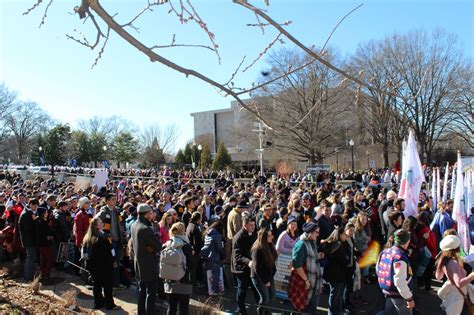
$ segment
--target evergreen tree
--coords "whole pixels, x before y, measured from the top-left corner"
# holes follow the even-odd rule
[[[208,143],[204,143],[200,158],[200,168],[204,170],[210,168],[212,162],[212,158],[209,145]]]
[[[166,162],[164,154],[160,146],[156,137],[153,140],[151,145],[145,148],[141,161],[142,162],[142,166],[146,168],[150,168],[152,167],[157,168],[162,164]]]
[[[112,149],[112,155],[113,159],[117,161],[117,165],[120,169],[120,162],[132,162],[135,158],[137,156],[138,144],[137,140],[127,131],[122,131],[117,135],[113,138]]]
[[[179,149],[176,155],[175,159],[175,163],[180,167],[186,164],[186,159],[182,150],[180,149]]]
[[[212,164],[212,169],[215,170],[222,170],[231,165],[232,161],[230,156],[223,142],[221,142],[218,147],[218,149],[214,160]]]
[[[190,143],[186,144],[186,145],[183,153],[185,158],[185,163],[183,164],[191,164],[193,160],[195,157]]]
[[[107,147],[107,143],[105,135],[101,133],[95,132],[90,135],[89,139],[90,157],[90,161],[94,162],[94,166],[97,167],[97,162],[105,159],[106,157],[106,150],[104,150],[104,146]]]
[[[70,127],[67,125],[57,125],[49,131],[46,135],[44,139],[44,156],[46,164],[52,167],[56,165],[64,165],[66,160],[66,144],[70,137]]]

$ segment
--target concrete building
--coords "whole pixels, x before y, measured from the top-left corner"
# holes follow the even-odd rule
[[[255,150],[259,148],[259,142],[257,133],[251,130],[257,129],[254,125],[256,119],[250,114],[238,106],[237,102],[232,101],[229,108],[191,113],[194,120],[194,140],[196,144],[208,143],[214,155],[220,142],[224,143],[233,161],[246,167],[258,169],[258,156]],[[381,147],[375,143],[363,126],[356,127],[354,123],[354,116],[348,115],[346,119],[348,125],[345,142],[336,147],[328,149],[329,154],[323,159],[323,164],[330,164],[333,170],[351,169],[352,163],[352,149],[350,145],[350,139],[354,139],[354,159],[355,169],[362,169],[383,167],[383,157]],[[263,145],[264,149],[264,168],[273,168],[280,160],[285,160],[295,169],[304,170],[308,164],[308,161],[303,161],[299,158],[280,151],[273,146],[274,141],[268,133],[264,135]],[[396,154],[392,152],[389,157],[391,166],[396,160]]]

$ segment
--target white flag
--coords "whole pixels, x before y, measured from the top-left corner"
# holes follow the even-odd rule
[[[437,198],[437,202],[440,202],[442,200],[441,191],[441,184],[440,173],[440,169],[438,166],[436,169],[436,175],[437,193],[436,191]]]
[[[436,169],[434,168],[432,168],[432,172],[431,174],[432,178],[431,189],[432,207],[432,212],[435,213],[437,212],[438,199],[437,198],[437,182]]]
[[[457,223],[458,230],[458,234],[461,240],[461,245],[465,252],[468,253],[471,244],[470,239],[470,234],[468,224],[468,218],[466,214],[465,208],[464,189],[464,182],[463,178],[462,167],[461,155],[462,154],[458,153],[457,167],[456,178],[456,183],[454,199],[453,208],[453,218]]]
[[[399,197],[405,199],[405,209],[404,213],[405,217],[412,216],[417,217],[418,212],[417,208],[421,186],[425,179],[423,170],[417,150],[415,138],[412,131],[410,130],[405,152],[403,154],[404,157],[402,169],[402,177],[399,195]]]
[[[455,194],[455,192],[456,172],[457,168],[455,167],[456,165],[453,167],[451,181],[451,184],[450,199],[453,199]]]
[[[447,188],[448,183],[449,169],[449,162],[447,162],[447,163],[444,176],[443,187],[443,194],[442,201],[445,202],[447,201],[447,195],[448,197]]]

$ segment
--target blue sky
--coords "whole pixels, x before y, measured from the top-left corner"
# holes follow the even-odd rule
[[[116,35],[112,34],[97,67],[90,69],[98,53],[65,38],[67,34],[75,35],[74,29],[81,30],[92,42],[96,36],[90,22],[83,24],[77,16],[69,14],[80,0],[54,0],[44,26],[38,28],[47,1],[29,15],[21,14],[37,0],[0,0],[0,81],[19,93],[20,99],[37,101],[52,117],[75,126],[77,120],[97,115],[101,116],[120,115],[134,123],[139,127],[156,123],[163,125],[174,123],[180,127],[179,146],[193,138],[193,122],[191,112],[229,107],[231,99],[220,94],[212,87],[194,78],[188,78],[158,63],[154,63]],[[365,4],[343,23],[332,37],[330,45],[346,56],[354,52],[359,43],[373,39],[380,39],[395,32],[403,33],[415,29],[423,28],[429,31],[439,27],[459,36],[460,45],[466,57],[474,59],[474,0],[399,1],[305,0],[270,0],[269,14],[276,20],[282,22],[290,19],[293,23],[286,28],[305,44],[320,46],[342,16],[360,3]],[[259,29],[244,26],[248,23],[255,23],[254,15],[229,0],[193,0],[195,7],[215,35],[222,57],[220,66],[214,54],[207,50],[192,48],[170,48],[159,51],[162,55],[184,66],[195,69],[221,82],[226,82],[245,54],[249,63],[273,39],[276,33],[268,30],[263,37]],[[168,14],[169,5],[164,5],[147,14],[135,24],[141,31],[128,30],[149,46],[169,44],[173,35],[176,34],[177,43],[196,44],[209,44],[206,34],[194,24],[181,25],[175,16]],[[145,6],[146,0],[103,1],[102,5],[112,13],[118,13],[116,19],[124,24]],[[248,71],[235,79],[237,86],[248,86],[258,78],[259,71],[266,66],[264,60]],[[264,7],[264,0],[252,0],[253,4]]]

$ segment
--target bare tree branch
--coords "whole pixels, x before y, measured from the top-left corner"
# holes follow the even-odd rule
[[[128,27],[127,26],[134,28],[138,33],[139,28],[134,26],[133,23],[141,17],[145,12],[149,11],[153,11],[152,7],[155,6],[161,5],[167,2],[167,0],[156,0],[153,2],[148,1],[148,5],[143,9],[127,23],[126,23],[120,26],[124,27]]]
[[[248,66],[242,70],[242,72],[246,72],[249,69],[259,60],[263,57],[276,42],[284,43],[280,38],[280,37],[282,34],[281,33],[277,35],[275,39],[270,42],[265,48]]]
[[[108,28],[107,33],[106,37],[105,35],[105,40],[101,49],[98,54],[98,55],[95,60],[91,68],[91,69],[95,67],[98,63],[99,59],[101,59],[103,53],[106,45],[108,41],[110,32],[110,28]]]
[[[244,62],[246,58],[246,56],[244,56],[241,61],[240,63],[236,69],[233,73],[230,78],[227,82],[222,85],[227,86],[230,84],[233,84],[233,82],[232,82],[234,79],[240,68]]]
[[[26,10],[28,11],[23,12],[23,15],[27,15],[32,11],[36,9],[42,2],[42,0],[37,0],[37,2],[30,8]]]
[[[215,49],[211,47],[206,45],[194,44],[176,44],[176,34],[173,34],[171,44],[167,45],[156,45],[149,48],[152,49],[158,49],[165,48],[182,47],[186,47],[203,48],[208,49],[212,51],[215,51]]]

